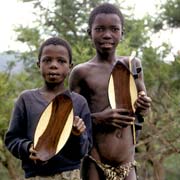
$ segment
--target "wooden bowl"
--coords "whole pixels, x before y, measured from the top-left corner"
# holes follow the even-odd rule
[[[113,109],[116,108],[124,108],[128,109],[131,113],[134,113],[135,111],[134,104],[137,98],[137,91],[135,81],[133,76],[130,71],[121,61],[117,61],[112,70],[109,81],[108,90],[108,95],[110,104]]]
[[[63,148],[67,141],[70,135],[72,128],[74,115],[73,114],[73,106],[72,101],[70,97],[67,93],[64,93],[57,95],[49,104],[43,112],[40,118],[35,131],[34,140],[34,148],[37,152],[37,157],[42,161],[46,161],[53,157],[54,156]]]
[[[110,105],[112,109],[124,108],[129,110],[129,114],[127,115],[133,116],[135,115],[135,111],[134,104],[137,99],[138,95],[136,86],[134,78],[130,71],[121,61],[117,61],[112,70],[109,81],[108,90],[108,96]],[[126,123],[119,120],[119,123],[113,123],[114,126],[121,128],[123,127],[127,127],[127,125],[132,125],[133,143],[136,144],[135,124],[135,122],[126,122]]]

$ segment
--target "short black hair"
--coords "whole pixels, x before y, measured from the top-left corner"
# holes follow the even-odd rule
[[[115,5],[108,3],[104,3],[96,7],[91,11],[88,22],[89,30],[91,30],[93,22],[94,22],[96,16],[99,14],[105,13],[106,14],[115,14],[119,16],[121,22],[122,28],[123,30],[124,26],[124,18],[119,8],[118,9]]]
[[[44,47],[50,45],[59,45],[63,46],[67,49],[69,56],[69,62],[71,65],[72,61],[72,50],[70,44],[65,40],[61,38],[57,37],[52,37],[48,39],[42,43],[39,50],[38,57],[39,63],[41,58],[42,52]]]

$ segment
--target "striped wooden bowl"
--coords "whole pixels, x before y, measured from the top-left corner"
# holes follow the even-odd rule
[[[40,118],[35,131],[34,140],[34,148],[37,152],[37,157],[42,161],[46,161],[53,157],[54,156],[63,148],[67,141],[70,135],[72,128],[74,115],[73,110],[73,106],[72,101],[70,97],[67,93],[63,93],[56,96],[49,104],[43,112]]]

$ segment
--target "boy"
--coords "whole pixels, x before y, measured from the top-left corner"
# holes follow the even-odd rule
[[[128,68],[128,63],[129,57],[116,57],[115,52],[118,44],[122,38],[124,22],[123,17],[119,9],[109,3],[105,3],[95,8],[91,13],[89,19],[89,24],[88,33],[96,50],[96,55],[92,59],[85,63],[76,66],[72,71],[69,79],[70,89],[79,93],[87,99],[91,113],[91,115],[93,122],[93,147],[88,156],[84,160],[82,167],[83,180],[120,180],[124,179],[129,180],[136,180],[134,155],[135,151],[135,147],[133,143],[133,138],[131,126],[126,126],[121,128],[117,128],[113,126],[114,119],[126,122],[133,122],[135,117],[128,116],[128,109],[111,109],[109,103],[107,95],[108,87],[108,82],[114,63],[118,60],[125,64]],[[150,107],[151,99],[145,95],[146,93],[140,61],[135,58],[135,64],[139,70],[138,79],[136,79],[136,84],[139,96],[135,104],[136,110],[136,114],[140,116],[146,113]]]
[[[41,46],[39,51],[38,62],[37,63],[44,81],[44,85],[42,88],[29,90],[22,92],[15,104],[15,105],[11,120],[10,125],[5,137],[5,144],[11,153],[22,161],[22,167],[25,172],[25,177],[34,180],[40,180],[45,178],[49,180],[52,179],[65,180],[80,180],[80,163],[81,159],[88,151],[91,145],[91,121],[89,109],[85,98],[73,92],[69,92],[72,100],[74,113],[74,118],[72,132],[68,140],[62,150],[56,155],[46,162],[42,162],[37,158],[35,149],[33,149],[33,138],[38,121],[43,111],[56,95],[67,91],[64,85],[64,80],[68,75],[72,66],[72,54],[70,45],[64,40],[57,37],[53,37],[46,40]]]

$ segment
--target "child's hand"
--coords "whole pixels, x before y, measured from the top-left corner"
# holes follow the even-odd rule
[[[74,135],[79,136],[80,135],[85,131],[86,127],[83,120],[79,117],[77,116],[74,117],[72,132]]]
[[[110,107],[101,112],[95,113],[93,115],[93,119],[95,124],[107,124],[112,125],[116,127],[120,127],[122,128],[123,126],[132,125],[134,122],[135,118],[131,116],[130,117],[130,113],[129,110],[123,108],[115,109],[111,109]]]
[[[151,103],[152,101],[150,97],[148,97],[144,91],[140,91],[138,94],[138,98],[135,103],[135,106],[136,112],[144,116],[145,115],[147,114],[151,106]]]
[[[36,164],[38,160],[39,161],[41,160],[36,156],[37,152],[34,148],[34,146],[32,143],[29,150],[30,154],[29,158],[34,161],[35,165]]]

